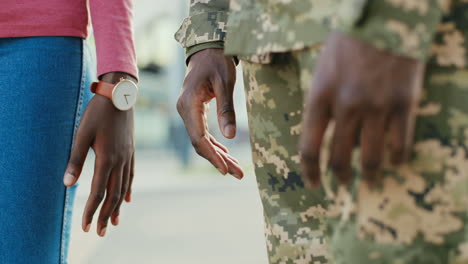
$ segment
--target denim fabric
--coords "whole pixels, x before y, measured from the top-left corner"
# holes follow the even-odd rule
[[[70,154],[73,137],[84,109],[91,96],[89,85],[95,75],[89,51],[83,39],[71,37],[33,37],[29,38],[0,38],[0,223],[0,264],[40,264],[67,263],[67,253],[70,229],[71,214],[75,188],[65,188],[61,180]]]

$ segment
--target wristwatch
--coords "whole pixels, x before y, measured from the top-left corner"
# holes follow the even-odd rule
[[[119,82],[115,84],[110,83],[102,81],[92,83],[91,87],[91,91],[96,94],[109,98],[112,102],[114,106],[118,109],[122,111],[126,111],[130,109],[135,105],[137,97],[138,92],[138,88],[136,84],[132,81],[127,79],[121,78]]]

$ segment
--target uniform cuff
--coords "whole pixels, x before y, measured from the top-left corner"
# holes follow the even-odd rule
[[[186,49],[186,64],[188,65],[190,57],[194,54],[200,51],[207,49],[224,49],[224,42],[222,41],[218,41],[214,42],[211,42],[200,44],[190,47]],[[236,65],[238,65],[239,61],[239,59],[235,56],[233,56],[233,59]]]
[[[219,49],[224,49],[224,42],[222,41],[216,41],[214,42],[209,42],[201,44],[196,45],[186,48],[185,53],[186,51],[186,64],[188,64],[190,57],[194,54],[200,51],[207,49],[212,49],[210,48]]]
[[[228,16],[228,12],[220,11],[218,12],[204,12],[192,15],[184,19],[184,20],[178,31],[175,34],[175,39],[180,43],[183,48],[188,48],[192,46],[209,42],[224,41],[226,36],[226,25]]]

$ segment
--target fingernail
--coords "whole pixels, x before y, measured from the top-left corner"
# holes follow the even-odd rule
[[[119,216],[117,216],[114,220],[114,224],[115,226],[119,225]]]
[[[106,233],[107,227],[103,227],[105,228],[102,228],[99,235],[102,237],[104,237]]]
[[[237,179],[239,179],[239,180],[243,178],[239,175],[235,174],[230,174]]]
[[[227,137],[234,137],[235,135],[235,126],[229,124],[224,127],[224,135]]]
[[[72,185],[74,183],[75,179],[75,178],[72,174],[67,172],[64,177],[64,181],[63,179],[65,185],[68,186]]]
[[[223,172],[220,168],[217,168],[220,173],[224,175],[227,173]]]

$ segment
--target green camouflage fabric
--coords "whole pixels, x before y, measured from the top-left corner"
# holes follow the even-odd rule
[[[340,209],[328,217],[329,229],[333,230],[330,240],[331,253],[334,257],[337,264],[363,264],[379,263],[392,264],[468,264],[468,92],[467,42],[468,38],[468,3],[461,2],[454,3],[453,11],[442,18],[442,22],[438,25],[435,37],[429,49],[423,97],[419,109],[411,161],[406,165],[396,169],[386,164],[381,185],[371,188],[364,182],[359,181],[358,149],[354,155],[356,184],[348,189],[342,187],[334,188],[331,207]]]
[[[412,159],[408,164],[396,169],[386,165],[381,185],[372,188],[360,181],[359,164],[359,149],[354,156],[356,183],[347,189],[334,184],[331,173],[324,173],[324,187],[315,191],[306,191],[301,180],[297,144],[301,132],[302,101],[312,74],[319,49],[314,47],[294,52],[272,54],[269,65],[242,61],[251,136],[252,151],[261,198],[263,202],[269,262],[285,264],[320,263],[351,264],[468,264],[468,126],[468,53],[468,28],[462,28],[468,21],[467,4],[459,3],[451,14],[444,17],[437,30],[428,58],[423,97],[418,112]],[[327,154],[325,144],[323,154],[325,166]],[[333,128],[332,123],[327,134],[331,135]]]
[[[228,23],[228,32],[241,32],[241,34],[227,34],[225,51],[227,54],[240,55],[246,55],[285,52],[293,50],[299,50],[314,45],[323,41],[331,29],[337,28],[340,23],[337,13],[341,0],[292,0],[288,1],[274,0],[231,0],[231,5]]]
[[[327,196],[324,188],[313,191],[305,189],[300,174],[300,160],[297,148],[298,142],[301,132],[301,125],[304,91],[310,77],[310,69],[313,69],[318,53],[318,48],[311,48],[305,52],[273,54],[271,64],[262,64],[242,61],[251,142],[252,154],[259,191],[264,210],[265,230],[269,262],[273,264],[305,264],[332,263],[327,241],[327,227],[326,220],[328,204]]]
[[[362,0],[346,0],[343,5],[349,5],[341,9],[347,11],[345,17],[349,17],[348,23],[343,23],[344,27],[343,30],[379,48],[391,51],[398,54],[415,58],[421,60],[425,60],[430,53],[430,47],[435,33],[443,15],[450,13],[452,0],[384,0],[370,1],[364,7],[364,9],[353,9],[352,6],[361,4]]]
[[[337,263],[344,264],[468,264],[468,234],[465,227],[468,220],[468,147],[468,88],[467,49],[468,1],[424,0],[343,0],[339,1],[257,0],[200,0],[191,2],[191,16],[185,20],[175,37],[187,50],[187,56],[208,47],[223,48],[242,59],[251,133],[252,150],[260,194],[263,204],[269,262],[275,264]],[[297,142],[301,132],[302,100],[314,67],[319,44],[331,29],[342,30],[378,47],[398,54],[427,61],[427,75],[416,130],[413,158],[407,166],[395,170],[389,167],[385,170],[383,184],[377,188],[370,188],[359,180],[359,168],[355,168],[356,182],[350,189],[336,187],[329,172],[325,175],[323,188],[312,192],[304,189],[300,176]],[[322,21],[325,27],[308,43],[302,35],[286,32],[297,32],[287,16],[281,17],[281,9],[297,20],[300,15],[292,15],[294,10],[301,12],[309,3],[314,3],[311,14],[330,3],[336,6],[335,13],[331,12],[329,18],[323,17],[310,24],[312,29]],[[229,1],[231,13],[227,16]],[[358,149],[354,158],[359,159]]]
[[[187,50],[187,56],[206,48],[212,48],[214,44],[218,48],[225,48],[226,54],[240,56],[246,58],[252,55],[260,55],[265,57],[252,56],[254,62],[269,63],[268,54],[299,50],[323,42],[330,30],[338,30],[346,32],[372,44],[379,48],[389,50],[398,54],[423,60],[427,58],[432,40],[443,14],[451,11],[452,0],[287,0],[191,0],[189,17],[185,19],[175,36],[177,40]],[[454,3],[462,3],[466,0],[453,0]]]
[[[185,18],[179,29],[175,34],[175,38],[186,50],[187,58],[194,53],[203,49],[210,48],[224,48],[224,41],[226,37],[227,27],[227,22],[229,7],[229,0],[191,0],[189,8],[189,16]],[[202,46],[199,44],[205,44]]]
[[[187,57],[198,51],[208,47],[203,44],[228,40],[225,49],[226,53],[237,55],[260,55],[275,52],[282,52],[307,47],[323,41],[330,30],[338,25],[337,15],[338,3],[343,0],[293,0],[289,1],[251,0],[191,0],[189,16],[185,19],[175,35],[176,40],[186,49]],[[259,57],[253,57],[254,60],[268,62]],[[234,33],[225,35],[228,29]],[[223,44],[216,46],[223,48]]]

